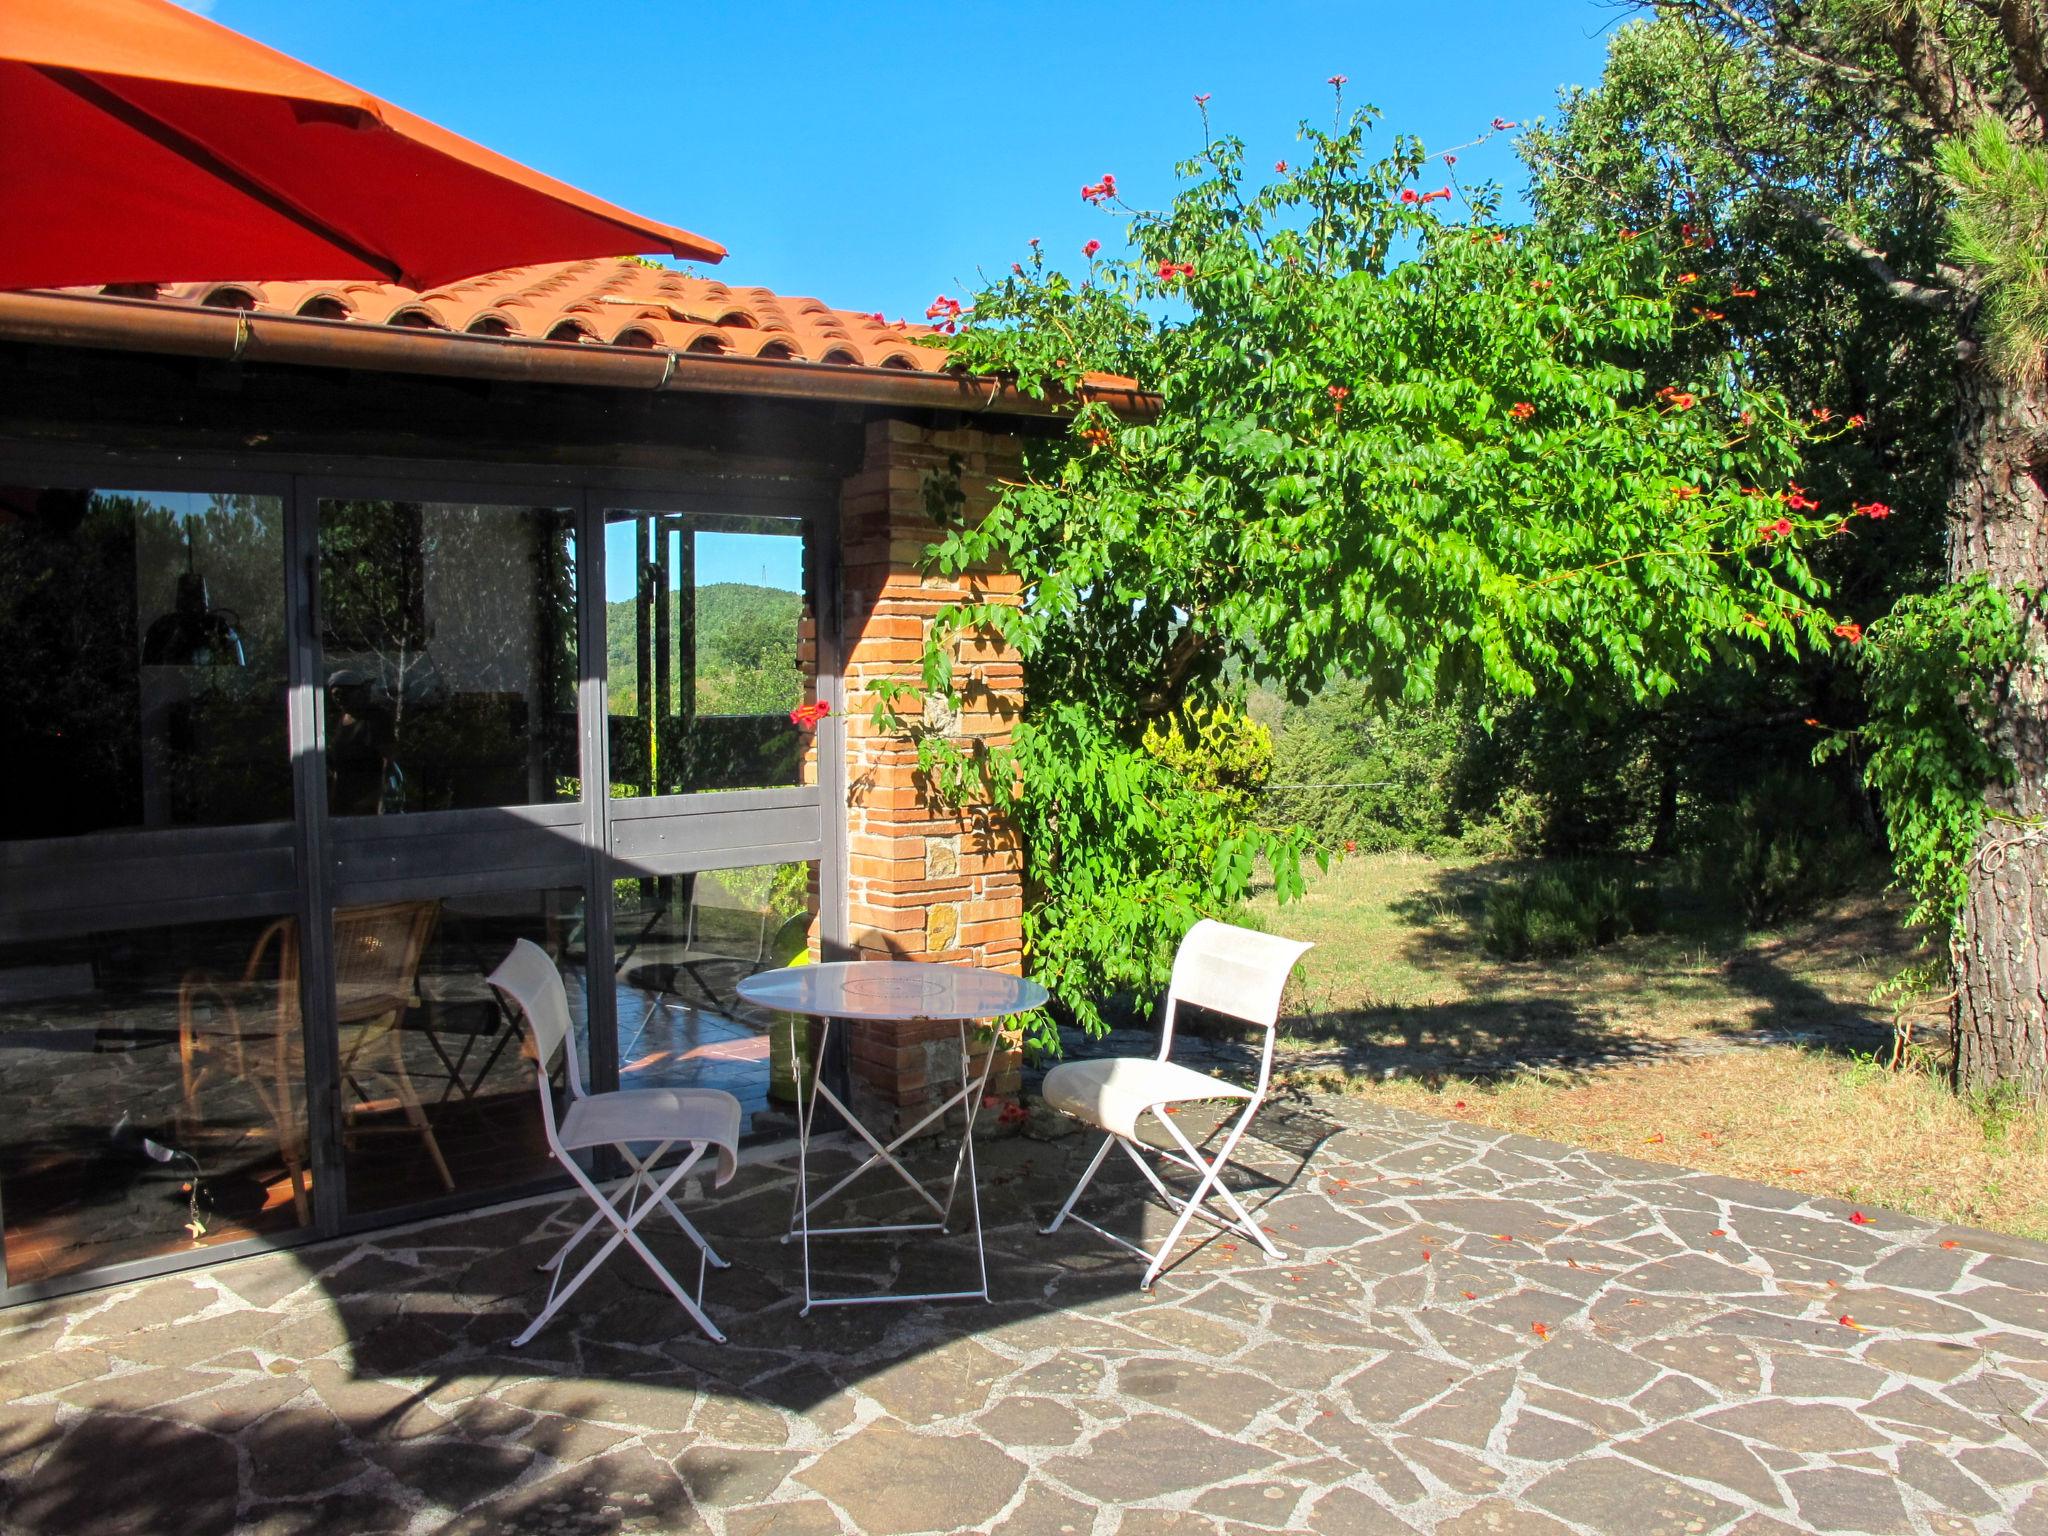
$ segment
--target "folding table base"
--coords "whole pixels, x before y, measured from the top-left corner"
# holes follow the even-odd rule
[[[782,1240],[802,1244],[805,1300],[800,1315],[808,1315],[815,1307],[956,1300],[990,1300],[973,1142],[974,1127],[997,1052],[992,1041],[979,1077],[970,1081],[967,1020],[959,1020],[960,1088],[885,1146],[822,1081],[822,1071],[812,1071],[808,1097],[803,1092],[803,1053],[797,1031],[792,1032],[792,1061],[799,1101],[798,1172],[790,1229]],[[918,1293],[882,1293],[854,1296],[819,1296],[813,1292],[810,1245],[813,1237],[918,1232],[947,1233],[964,1171],[980,1278],[979,1289]],[[936,1221],[830,1227],[813,1227],[811,1213],[878,1164],[886,1166],[936,1214]],[[815,1197],[809,1193],[808,1152],[818,1100],[822,1096],[871,1151],[866,1160]],[[895,1152],[909,1140],[963,1102],[967,1108],[961,1148],[956,1155],[943,1202],[905,1167]],[[822,1018],[816,1057],[822,1064],[836,1019]]]

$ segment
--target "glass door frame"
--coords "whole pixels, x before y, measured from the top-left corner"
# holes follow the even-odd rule
[[[830,707],[815,728],[817,783],[774,788],[690,792],[612,799],[607,668],[583,676],[594,692],[594,711],[585,708],[585,762],[600,761],[605,795],[589,807],[603,851],[604,892],[614,879],[656,878],[773,863],[816,862],[819,894],[818,939],[826,960],[849,954],[846,894],[846,763],[841,638],[841,591],[836,492],[791,494],[785,489],[740,490],[724,483],[703,489],[593,488],[587,510],[592,590],[605,592],[606,534],[612,512],[674,516],[757,516],[800,521],[804,526],[807,591],[813,607],[815,697]],[[595,988],[590,1001],[593,1058],[604,1052],[605,1083],[618,1083],[616,985],[603,988],[602,1016]],[[610,903],[593,898],[589,907],[608,955],[615,952]],[[595,631],[584,642],[608,662],[601,600],[587,612]],[[593,928],[590,952],[596,953],[601,938]]]
[[[273,495],[282,501],[287,659],[286,732],[296,811],[290,823],[116,831],[0,845],[0,935],[27,939],[86,931],[87,921],[121,930],[231,916],[290,914],[298,923],[312,1219],[308,1226],[13,1285],[0,1247],[0,1308],[520,1198],[565,1182],[559,1176],[354,1215],[346,1209],[331,936],[335,905],[351,900],[529,890],[556,883],[585,888],[589,955],[613,953],[609,882],[650,868],[681,874],[772,861],[818,862],[818,934],[826,959],[846,955],[846,785],[837,478],[325,456],[121,452],[0,442],[0,470],[21,483]],[[565,507],[575,520],[577,580],[579,800],[553,805],[439,811],[338,820],[329,814],[318,582],[320,500],[353,492],[357,497]],[[816,641],[816,695],[832,709],[817,729],[815,786],[666,796],[618,816],[610,799],[604,596],[605,511],[611,509],[799,518],[805,522]],[[592,1088],[618,1083],[615,981],[610,965],[587,968]],[[219,863],[223,879],[208,893],[190,897],[148,876],[190,857]],[[79,899],[53,908],[49,897],[60,887]],[[126,894],[112,906],[99,897],[112,889]]]

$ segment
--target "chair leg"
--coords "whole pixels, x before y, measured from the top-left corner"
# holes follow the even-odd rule
[[[1230,1156],[1258,1106],[1254,1104],[1230,1134],[1216,1159],[1217,1175],[1212,1192],[1234,1212],[1236,1229],[1257,1242],[1270,1258],[1283,1258],[1283,1253],[1241,1204],[1221,1175]],[[1169,1125],[1169,1130],[1186,1151],[1193,1152],[1192,1146],[1176,1126]],[[1224,1221],[1226,1227],[1234,1224]]]
[[[394,1079],[407,1119],[419,1132],[445,1190],[452,1193],[457,1188],[439,1146],[437,1139],[411,1081],[404,1059],[398,1027],[394,1025],[387,1036],[394,1065]]]
[[[651,1190],[655,1184],[652,1167],[673,1143],[664,1143],[644,1160],[635,1159],[630,1152],[621,1149],[621,1155],[635,1171],[613,1189],[613,1203],[617,1204],[643,1186]],[[687,1237],[695,1243],[710,1266],[721,1269],[730,1268],[730,1262],[719,1255],[670,1197],[658,1196],[659,1202]],[[535,1267],[542,1272],[557,1269],[566,1257],[603,1219],[602,1212],[593,1212],[550,1258]]]
[[[280,1149],[292,1187],[295,1214],[301,1227],[312,1224],[304,1163],[298,1154],[296,1137],[281,1137]]]
[[[1193,1193],[1180,1208],[1178,1217],[1157,1250],[1141,1283],[1141,1289],[1151,1289],[1190,1221],[1206,1203],[1212,1188],[1219,1187],[1221,1172],[1259,1104],[1255,1099],[1234,1126],[1213,1160],[1204,1162],[1199,1153],[1170,1119],[1162,1116],[1169,1132],[1192,1161],[1204,1169]],[[1246,1235],[1255,1239],[1270,1258],[1281,1258],[1279,1250],[1246,1215]],[[1242,1209],[1225,1188],[1224,1192],[1230,1203],[1243,1216]]]
[[[1042,1233],[1050,1236],[1070,1217],[1148,1261],[1141,1289],[1151,1289],[1192,1219],[1198,1216],[1224,1230],[1233,1231],[1258,1244],[1271,1259],[1284,1256],[1222,1180],[1223,1170],[1261,1104],[1254,1100],[1232,1126],[1213,1160],[1205,1159],[1170,1117],[1159,1117],[1181,1149],[1182,1159],[1163,1151],[1159,1155],[1181,1162],[1199,1175],[1194,1193],[1185,1199],[1175,1193],[1145,1159],[1139,1147],[1113,1133],[1106,1135],[1071,1194]],[[1176,1218],[1165,1239],[1151,1252],[1075,1213],[1074,1207],[1095,1178],[1112,1145],[1120,1145]],[[1222,1200],[1237,1219],[1230,1219],[1209,1209],[1206,1202],[1213,1197]]]
[[[1040,1229],[1042,1235],[1050,1235],[1057,1232],[1072,1212],[1074,1207],[1099,1170],[1111,1147],[1117,1139],[1114,1135],[1106,1135],[1079,1181],[1050,1224]]]
[[[564,1286],[558,1268],[545,1307],[512,1342],[512,1348],[524,1347],[622,1243],[632,1248],[681,1306],[715,1342],[725,1343],[725,1335],[713,1324],[700,1305],[678,1284],[636,1230],[657,1205],[665,1205],[674,1186],[693,1168],[707,1147],[697,1143],[645,1200],[637,1201],[629,1213],[622,1213],[582,1169],[570,1161],[566,1165],[573,1179],[599,1207],[598,1218],[610,1223],[615,1231]],[[639,1185],[638,1176],[628,1181],[628,1188]]]
[[[545,1272],[558,1269],[568,1255],[604,1218],[602,1210],[592,1212],[579,1227],[555,1252],[550,1258],[535,1267],[538,1271]],[[635,1167],[633,1174],[615,1184],[612,1199],[613,1205],[633,1192],[642,1180],[644,1165],[633,1160],[630,1154],[622,1152],[622,1156]],[[672,1142],[662,1142],[646,1161],[651,1164],[668,1150]]]

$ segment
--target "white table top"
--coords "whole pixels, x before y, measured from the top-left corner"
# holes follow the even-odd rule
[[[829,962],[791,967],[752,976],[739,982],[736,991],[747,1001],[762,1008],[844,1020],[982,1020],[1024,1012],[1041,1006],[1049,999],[1046,989],[1036,982],[996,971],[956,965],[900,961]]]

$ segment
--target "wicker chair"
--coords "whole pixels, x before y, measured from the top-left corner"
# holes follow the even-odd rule
[[[304,1030],[300,1004],[300,949],[295,919],[272,923],[259,937],[237,983],[224,984],[206,972],[192,972],[180,986],[179,1014],[184,1118],[192,1126],[204,1125],[201,1097],[211,1080],[229,1074],[252,1090],[274,1124],[300,1224],[310,1222],[305,1165],[308,1138],[303,1120]],[[419,1004],[415,982],[438,915],[438,903],[420,900],[336,909],[333,926],[340,1077],[357,1095],[351,1116],[370,1100],[364,1080],[381,1077],[392,1086],[408,1121],[421,1138],[445,1189],[454,1191],[454,1181],[411,1081],[404,1058],[400,1026],[406,1012]],[[225,1020],[225,1030],[207,1028],[209,1014]]]

